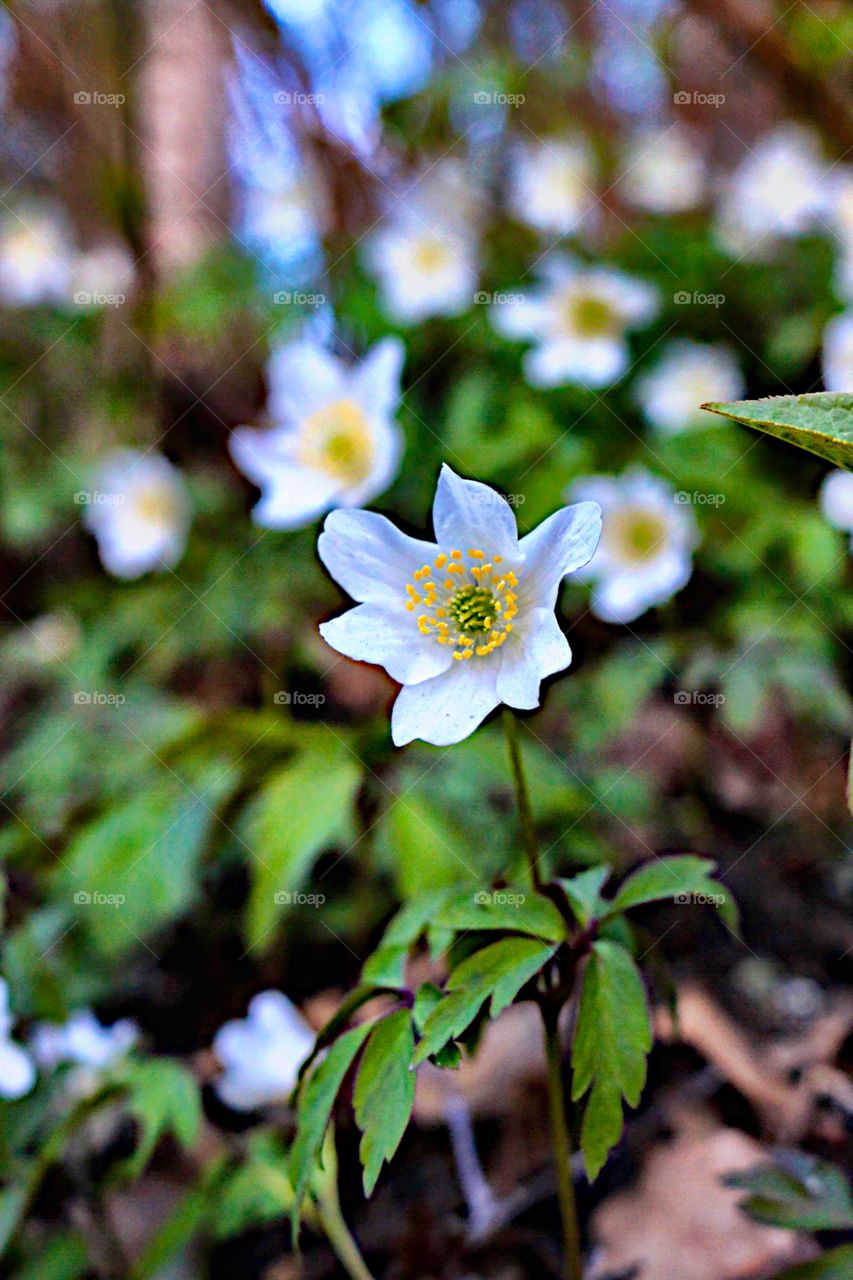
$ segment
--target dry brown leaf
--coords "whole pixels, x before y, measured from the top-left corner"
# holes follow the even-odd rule
[[[721,1179],[726,1174],[750,1168],[767,1159],[767,1153],[755,1140],[734,1129],[717,1129],[709,1133],[682,1133],[672,1142],[651,1151],[637,1186],[608,1199],[593,1216],[592,1229],[598,1246],[589,1280],[597,1280],[638,1266],[637,1280],[755,1280],[812,1251],[794,1232],[754,1223],[737,1207],[743,1192],[723,1186]]]

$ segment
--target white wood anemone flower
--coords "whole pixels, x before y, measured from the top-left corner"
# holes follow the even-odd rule
[[[403,435],[394,417],[401,395],[400,381],[405,349],[398,338],[385,338],[374,346],[360,363],[351,367],[318,344],[306,340],[285,346],[273,354],[267,367],[269,389],[268,412],[274,426],[266,432],[242,427],[230,434],[230,452],[237,467],[262,490],[262,497],[253,512],[254,521],[264,527],[285,530],[303,527],[332,507],[359,506],[383,492],[395,478],[403,448]]]
[[[232,1020],[224,1024],[214,1036],[213,1051],[224,1069],[214,1085],[223,1103],[236,1110],[249,1111],[265,1105],[285,1102],[296,1083],[300,1068],[314,1047],[315,1033],[289,999],[279,991],[269,990],[256,995],[250,1002],[246,1018]]]
[[[27,201],[12,210],[7,208],[0,219],[0,303],[11,306],[29,306],[44,303],[62,303],[68,301],[75,250],[72,234],[66,218],[58,208],[46,202]]]
[[[118,450],[107,456],[96,475],[94,489],[77,494],[77,500],[84,505],[84,526],[95,536],[101,561],[108,572],[121,579],[134,579],[151,570],[163,570],[177,563],[185,548],[192,516],[190,498],[181,472],[159,453]]]
[[[647,422],[662,434],[671,435],[689,429],[719,425],[719,421],[700,408],[701,404],[711,401],[728,402],[741,398],[745,390],[744,379],[734,354],[725,346],[701,343],[680,339],[668,344],[654,367],[636,381],[634,390]]]
[[[618,183],[618,191],[634,206],[658,215],[672,215],[692,209],[701,202],[705,193],[707,173],[703,156],[694,143],[690,132],[678,124],[670,124],[664,128],[647,130],[634,136],[624,154],[624,172]]]
[[[0,979],[0,1099],[15,1100],[28,1094],[35,1084],[36,1074],[35,1064],[29,1052],[11,1038],[14,1020],[9,1007],[9,993],[8,984],[5,979]]]
[[[537,230],[552,234],[564,235],[575,231],[581,224],[590,220],[597,207],[598,198],[594,188],[597,177],[597,167],[594,153],[588,142],[581,135],[541,142],[520,144],[514,155],[511,176],[510,209],[519,221]]]
[[[380,665],[403,686],[393,706],[391,726],[394,745],[402,746],[416,738],[438,746],[462,741],[501,703],[524,710],[539,706],[541,680],[571,664],[571,651],[554,615],[560,581],[591,559],[599,539],[602,518],[597,502],[584,502],[559,510],[520,540],[513,511],[504,498],[487,485],[459,477],[445,463],[440,474],[433,508],[434,542],[409,537],[382,515],[364,511],[334,511],[328,516],[318,543],[319,556],[330,573],[358,605],[319,628],[328,645],[348,657]]]
[[[553,255],[543,266],[543,288],[517,300],[491,306],[490,315],[495,329],[505,337],[530,340],[536,345],[524,355],[524,372],[529,383],[535,387],[550,388],[574,382],[592,389],[602,388],[620,378],[629,368],[630,351],[626,338],[626,331],[649,324],[659,309],[659,295],[652,286],[612,268],[599,266],[588,267],[561,255]]]
[[[593,582],[591,609],[603,621],[619,624],[630,623],[650,608],[663,603],[684,587],[692,574],[692,553],[698,541],[698,528],[689,506],[691,494],[674,492],[664,481],[641,468],[634,468],[619,476],[592,476],[572,486],[567,497],[597,501],[603,513],[603,529],[598,551],[578,577]]]
[[[131,1019],[122,1019],[110,1026],[103,1026],[91,1010],[85,1009],[74,1012],[64,1024],[43,1023],[34,1032],[31,1047],[40,1067],[50,1070],[65,1062],[99,1071],[107,1068],[125,1056],[139,1039],[139,1026]]]
[[[475,227],[478,214],[476,190],[462,165],[445,159],[414,180],[406,193],[393,201],[376,230],[365,241],[363,256],[367,269],[378,282],[383,307],[392,319],[407,326],[431,317],[459,315],[474,304],[479,272],[479,253]]]

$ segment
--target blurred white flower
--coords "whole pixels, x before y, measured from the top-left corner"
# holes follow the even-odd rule
[[[66,219],[58,209],[47,203],[24,202],[12,209],[3,209],[0,219],[0,302],[12,306],[21,306],[68,301],[74,251],[72,236]]]
[[[98,1071],[103,1070],[122,1058],[137,1041],[140,1032],[137,1025],[132,1019],[121,1019],[109,1027],[102,1025],[91,1010],[80,1010],[72,1015],[64,1024],[43,1023],[35,1029],[31,1044],[34,1055],[42,1069],[51,1070],[61,1064],[68,1063]]]
[[[181,473],[161,455],[119,449],[104,460],[95,478],[93,490],[77,495],[84,505],[84,525],[96,538],[101,561],[108,572],[120,578],[133,579],[150,570],[166,568],[176,563],[184,551],[191,519],[189,496]]]
[[[213,1051],[224,1069],[216,1083],[216,1091],[225,1104],[237,1110],[250,1110],[268,1104],[285,1101],[295,1085],[299,1070],[314,1046],[315,1034],[293,1004],[281,992],[269,990],[255,996],[250,1002],[246,1018],[225,1023],[214,1036]]]
[[[627,371],[631,357],[625,331],[648,324],[659,309],[658,291],[644,282],[605,266],[586,267],[558,254],[548,258],[543,270],[544,287],[514,301],[495,305],[489,310],[495,329],[506,337],[531,339],[536,345],[524,358],[525,377],[534,386],[546,388],[574,382],[596,389],[614,382]]]
[[[405,347],[397,338],[387,338],[377,343],[359,364],[350,367],[316,343],[304,341],[281,348],[272,355],[267,368],[269,389],[268,412],[274,426],[265,432],[243,427],[231,433],[229,447],[236,466],[262,490],[262,496],[252,515],[260,525],[284,530],[302,527],[333,506],[358,506],[384,491],[396,476],[403,445],[402,433],[394,418],[401,394],[400,379]]]
[[[391,204],[380,225],[365,242],[364,261],[379,283],[382,303],[391,318],[406,325],[434,316],[454,316],[473,305],[478,279],[477,239],[473,229],[474,197],[472,185],[456,162],[444,161],[415,181],[401,198]]]
[[[31,1055],[11,1038],[14,1019],[10,1011],[8,982],[0,977],[0,1099],[13,1100],[25,1096],[33,1087],[36,1077],[36,1069]]]
[[[334,511],[327,517],[317,552],[330,573],[359,605],[319,628],[330,647],[351,658],[380,665],[403,686],[394,704],[391,723],[393,742],[400,747],[415,738],[440,746],[464,740],[500,702],[525,710],[539,706],[540,680],[570,665],[571,652],[554,614],[560,580],[589,561],[600,533],[600,511],[593,501],[561,509],[519,541],[514,513],[505,499],[485,484],[459,478],[446,464],[441,471],[433,508],[434,542],[410,538],[383,516],[365,511]]]
[[[853,310],[834,316],[827,324],[823,336],[823,379],[826,390],[838,392],[853,392]]]
[[[106,304],[110,300],[118,298],[124,299],[132,291],[135,273],[132,259],[124,247],[116,243],[103,243],[80,253],[73,259],[71,292],[76,304],[95,308]]]
[[[675,214],[694,208],[703,199],[707,175],[703,156],[693,142],[689,131],[676,123],[660,130],[648,130],[634,136],[623,157],[624,173],[618,184],[619,191],[630,204],[657,214]]]
[[[816,226],[830,211],[830,195],[826,165],[816,138],[809,130],[797,125],[783,125],[760,140],[731,176],[717,211],[716,235],[723,248],[734,257],[759,258],[766,255],[779,238],[799,236]]]
[[[662,434],[673,434],[692,427],[715,424],[708,413],[701,410],[700,405],[708,401],[727,402],[740,398],[745,390],[742,374],[733,353],[727,347],[702,344],[686,340],[675,340],[665,348],[661,358],[649,372],[637,379],[635,390],[646,420]]]
[[[594,153],[588,142],[580,136],[519,144],[513,157],[510,181],[510,209],[518,220],[542,232],[561,235],[569,234],[590,218],[597,205],[597,195],[594,188],[597,176],[597,167]]]
[[[652,607],[665,602],[686,584],[692,573],[692,552],[698,540],[698,533],[692,513],[664,481],[640,468],[635,468],[618,477],[596,476],[573,485],[566,496],[574,499],[591,500],[600,504],[603,520],[602,536],[596,554],[579,576],[593,582],[591,606],[593,612],[605,622],[629,623]]]
[[[825,518],[837,529],[853,534],[853,473],[839,469],[829,473],[822,482],[819,497],[820,508]]]
[[[853,166],[841,166],[830,174],[829,180],[830,202],[830,219],[836,235],[838,254],[835,271],[835,288],[838,295],[846,301],[853,301]]]

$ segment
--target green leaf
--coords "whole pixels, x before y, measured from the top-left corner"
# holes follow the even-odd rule
[[[292,1218],[295,1232],[300,1207],[321,1151],[324,1137],[338,1091],[352,1062],[372,1028],[372,1024],[366,1023],[351,1029],[338,1038],[300,1090],[297,1113],[297,1130],[289,1161],[289,1172],[294,1191]]]
[[[853,1244],[844,1244],[825,1253],[822,1257],[786,1270],[778,1275],[777,1280],[849,1280],[853,1272]]]
[[[87,1247],[82,1237],[73,1231],[62,1231],[45,1243],[39,1243],[37,1258],[14,1273],[14,1280],[75,1280],[84,1273],[91,1274]]]
[[[492,891],[468,891],[455,895],[437,909],[433,919],[435,924],[456,930],[506,930],[530,935],[544,941],[556,942],[565,940],[567,936],[566,924],[557,908],[548,898],[523,889],[506,888]]]
[[[728,1176],[725,1184],[751,1192],[739,1206],[753,1219],[769,1225],[808,1231],[853,1229],[853,1199],[846,1176],[835,1166],[806,1155],[795,1155],[790,1158],[788,1169],[776,1164],[764,1165]]]
[[[201,1102],[197,1083],[182,1066],[163,1058],[142,1061],[128,1060],[117,1077],[128,1091],[127,1107],[140,1126],[140,1135],[136,1150],[124,1167],[131,1177],[138,1176],[145,1168],[159,1140],[169,1131],[186,1148],[191,1148],[197,1139],[202,1117]]]
[[[853,470],[853,393],[820,392],[794,396],[783,396],[729,403],[708,403],[701,407],[737,421],[824,458],[839,467]]]
[[[149,784],[132,797],[111,808],[78,831],[63,858],[56,886],[100,949],[110,957],[128,949],[186,910],[195,899],[201,856],[216,820],[215,807],[229,785],[220,763],[209,770],[210,779],[189,789],[167,778],[157,786]]]
[[[446,996],[430,1015],[425,1024],[422,1038],[417,1047],[414,1057],[415,1064],[418,1065],[443,1048],[448,1042],[458,1037],[471,1023],[484,1003],[488,993],[479,989],[468,991],[456,991]]]
[[[455,886],[464,880],[469,869],[469,860],[464,856],[470,842],[465,833],[439,801],[415,791],[393,800],[383,824],[383,836],[387,849],[386,863],[396,882],[399,895],[404,901],[431,890]]]
[[[584,971],[573,1048],[573,1099],[578,1100],[592,1087],[582,1128],[581,1140],[588,1176],[593,1180],[602,1167],[608,1151],[617,1140],[622,1127],[621,1098],[634,1107],[638,1104],[646,1076],[646,1056],[652,1045],[652,1032],[645,991],[639,971],[629,953],[614,942],[601,939],[594,943]]]
[[[443,1048],[449,1040],[457,1038],[471,1023],[487,999],[491,997],[491,1017],[495,1016],[512,1001],[522,987],[547,961],[554,952],[554,947],[528,938],[509,937],[476,951],[453,970],[447,982],[448,994],[437,1004],[424,1023],[422,1037],[415,1055],[415,1062],[420,1063]]]
[[[447,988],[451,991],[479,988],[491,994],[490,1014],[493,1018],[509,1005],[527,981],[539,971],[554,953],[554,947],[527,938],[509,937],[498,941],[470,955],[453,970],[448,979]]]
[[[605,906],[601,897],[601,891],[611,872],[611,867],[605,863],[588,869],[569,879],[563,879],[559,881],[580,924],[585,926],[591,920],[600,916]]]
[[[255,1134],[249,1144],[248,1160],[225,1178],[217,1199],[213,1228],[214,1236],[221,1237],[238,1234],[251,1226],[281,1218],[291,1211],[293,1204],[294,1192],[287,1170],[287,1158],[272,1133]]]
[[[351,828],[353,801],[362,776],[358,762],[347,748],[330,735],[328,739],[314,746],[268,778],[251,804],[245,819],[245,841],[254,853],[253,880],[247,912],[247,934],[250,946],[259,946],[270,935],[277,917],[286,904],[281,898],[301,891],[320,852]]]
[[[363,1135],[360,1146],[365,1196],[372,1193],[384,1162],[390,1160],[397,1148],[407,1125],[414,1100],[415,1076],[412,1066],[415,1045],[411,1015],[407,1008],[391,1014],[377,1022],[367,1043],[359,1068],[354,1091],[355,1116]]]

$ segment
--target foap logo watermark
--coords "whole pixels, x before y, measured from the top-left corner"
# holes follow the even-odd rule
[[[316,908],[322,907],[326,901],[325,895],[321,893],[313,893],[282,891],[277,891],[274,895],[274,901],[276,905],[298,906],[306,906]]]
[[[476,105],[503,106],[508,106],[516,108],[522,106],[526,100],[525,95],[520,93],[507,93],[500,91],[474,91],[473,100]]]
[[[81,90],[74,93],[74,103],[78,105],[120,107],[126,103],[126,96],[121,93],[108,93],[100,91],[87,91]]]
[[[295,690],[278,690],[273,695],[273,702],[278,705],[300,705],[318,707],[325,704],[326,698],[325,694]]]
[[[118,506],[124,504],[126,497],[125,493],[96,491],[79,491],[74,494],[74,504],[79,505],[106,506]]]
[[[301,91],[279,91],[273,94],[273,100],[276,105],[294,106],[321,105],[326,102],[326,95],[322,93],[309,93]]]
[[[474,294],[474,305],[493,305],[497,306],[523,303],[525,300],[525,295],[521,293],[497,291],[493,292],[481,290]]]
[[[676,705],[694,705],[719,707],[725,704],[726,699],[724,694],[717,692],[710,692],[695,690],[679,690],[674,695],[673,700]]]
[[[713,905],[719,907],[725,905],[727,901],[726,895],[721,893],[693,892],[680,892],[673,895],[673,903],[680,905]]]
[[[77,890],[73,896],[74,904],[80,906],[106,906],[117,909],[123,906],[127,900],[125,895],[120,893],[105,893],[99,890],[88,891],[84,890]]]
[[[673,295],[673,302],[677,305],[686,305],[709,306],[718,308],[724,305],[726,300],[725,295],[721,293],[706,293],[696,290],[692,291],[680,290]]]
[[[318,307],[324,305],[326,301],[326,295],[319,293],[311,293],[288,291],[277,291],[272,295],[274,305],[291,305],[311,307]]]
[[[473,502],[477,505],[481,505],[485,507],[498,507],[505,505],[515,508],[522,506],[526,500],[526,495],[522,493],[510,493],[505,495],[490,489],[471,495]]]
[[[673,101],[675,105],[711,106],[717,109],[726,103],[726,95],[719,93],[711,93],[699,90],[683,91],[673,93]]]
[[[126,702],[126,696],[119,693],[110,693],[99,691],[77,690],[72,697],[74,705],[95,706],[123,706]]]
[[[525,903],[526,895],[515,891],[496,890],[492,891],[477,891],[474,895],[474,902],[478,905],[485,905],[519,907]]]
[[[109,293],[98,291],[93,292],[87,291],[76,291],[73,296],[73,301],[75,305],[87,307],[119,307],[124,305],[126,301],[126,295],[122,293]]]
[[[684,491],[678,491],[673,496],[673,502],[677,505],[721,506],[726,502],[726,495],[716,492]]]

